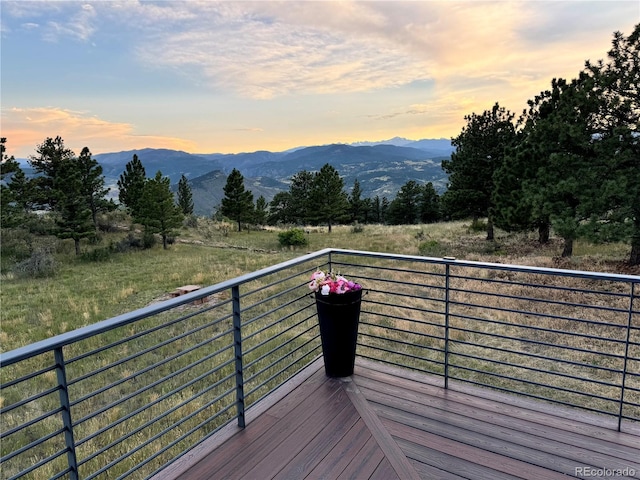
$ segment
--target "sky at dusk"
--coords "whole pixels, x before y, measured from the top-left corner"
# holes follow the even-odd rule
[[[281,151],[298,146],[382,140],[397,136],[413,139],[455,137],[465,124],[464,116],[490,109],[495,102],[518,114],[526,107],[526,101],[548,87],[553,77],[575,78],[588,60],[605,59],[615,30],[628,36],[640,19],[640,1],[371,1],[359,2],[339,1],[237,1],[1,1],[1,137],[7,137],[7,154],[26,159],[48,137],[60,136],[77,155],[85,145],[95,154],[150,147],[182,150],[193,153],[234,153],[260,150]]]

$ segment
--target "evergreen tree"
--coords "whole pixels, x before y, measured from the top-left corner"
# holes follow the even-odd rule
[[[34,201],[43,208],[54,208],[57,195],[53,193],[54,188],[53,183],[63,163],[75,157],[74,152],[64,146],[64,142],[62,138],[58,136],[54,139],[50,138],[46,138],[44,142],[37,147],[37,156],[30,156],[29,162],[36,173],[40,175],[35,178],[33,182],[35,196]]]
[[[33,184],[34,202],[55,212],[57,229],[55,233],[60,238],[70,238],[74,240],[76,254],[80,254],[80,240],[94,234],[97,227],[96,212],[107,209],[109,204],[104,197],[108,191],[104,186],[104,180],[101,167],[92,159],[89,149],[85,147],[77,159],[73,152],[65,147],[62,138],[58,136],[54,139],[48,137],[37,149],[38,155],[30,158],[29,162],[36,172],[40,175],[30,182],[23,182],[19,174],[16,179],[23,191],[27,189],[30,193],[23,193],[23,198],[30,197]]]
[[[319,172],[315,172],[311,197],[312,201],[312,208],[309,212],[313,221],[327,223],[329,233],[331,233],[333,224],[342,220],[348,215],[349,204],[347,195],[344,189],[344,182],[335,168],[329,164],[325,164]]]
[[[494,236],[491,212],[491,196],[494,188],[493,179],[494,172],[503,163],[504,149],[513,143],[515,135],[515,127],[513,123],[513,114],[496,103],[491,110],[487,110],[480,115],[472,114],[464,117],[467,123],[458,137],[452,138],[452,145],[457,148],[449,160],[442,161],[442,167],[449,175],[448,189],[443,196],[447,211],[455,218],[473,217],[475,219],[487,216],[487,240],[493,240]]]
[[[380,208],[380,216],[381,220],[379,220],[383,223],[386,223],[389,209],[390,202],[386,196],[383,196],[381,201]]]
[[[420,220],[424,223],[432,223],[437,222],[440,218],[439,196],[436,191],[432,183],[430,182],[423,186],[419,202]]]
[[[178,184],[177,198],[178,196],[178,205],[184,216],[193,215],[194,205],[192,197],[192,191],[187,179],[184,174],[182,174]]]
[[[5,228],[17,227],[24,223],[24,218],[30,209],[31,200],[33,196],[31,187],[31,183],[26,177],[18,162],[15,160],[14,156],[9,157],[5,154],[6,150],[6,138],[2,137],[0,140],[0,179],[2,182],[0,185],[0,218],[1,226]]]
[[[381,202],[380,198],[377,194],[373,199],[371,203],[372,215],[373,221],[377,223],[382,223],[382,213]]]
[[[75,251],[76,255],[80,255],[80,240],[91,236],[95,234],[95,228],[92,222],[92,213],[87,201],[85,179],[83,165],[75,159],[71,158],[62,161],[57,165],[55,175],[52,179],[52,190],[51,190],[56,218],[56,237],[63,239],[70,238],[74,240]]]
[[[592,206],[595,214],[591,217],[586,234],[591,238],[598,241],[617,240],[630,240],[631,250],[629,261],[630,265],[640,265],[640,143],[638,139],[640,132],[640,24],[637,24],[631,34],[627,38],[620,32],[615,32],[607,62],[599,61],[595,64],[586,61],[586,72],[593,80],[598,102],[598,110],[595,117],[596,143],[597,155],[608,160],[608,171],[598,184],[598,193],[589,199],[600,202]]]
[[[562,257],[572,256],[574,241],[584,234],[585,222],[593,213],[592,196],[598,195],[597,186],[607,174],[607,161],[597,155],[594,142],[593,116],[598,105],[592,98],[593,82],[583,75],[569,83],[562,79],[553,79],[552,90],[543,96],[549,103],[543,106],[544,115],[538,119],[528,141],[538,154],[535,173],[523,181],[524,198],[532,205],[532,218],[539,219],[549,218],[554,231],[564,239]]]
[[[254,218],[254,223],[257,225],[262,226],[266,224],[268,215],[268,205],[265,197],[261,195],[256,201],[255,207]]]
[[[99,213],[113,210],[116,206],[111,202],[107,201],[105,198],[110,189],[105,187],[105,181],[102,168],[95,159],[92,158],[90,150],[85,146],[77,160],[83,186],[83,195],[91,212],[91,216],[95,231],[99,230],[97,216]]]
[[[5,185],[1,185],[2,193],[2,198],[1,202],[2,208],[2,225],[7,227],[23,225],[26,221],[26,217],[33,214],[36,205],[34,200],[36,196],[34,184],[34,180],[27,178],[24,172],[16,162],[17,170],[13,172]]]
[[[126,164],[125,171],[121,174],[117,183],[119,190],[119,202],[126,207],[130,214],[134,217],[139,216],[138,204],[142,196],[145,184],[147,179],[145,169],[138,157],[137,154],[134,154],[132,160]]]
[[[244,183],[244,179],[242,175],[238,170],[234,168],[228,177],[224,190],[225,196],[222,200],[221,205],[221,213],[226,216],[237,222],[238,227],[238,231],[241,231],[241,223],[251,218],[254,209],[253,202],[253,193],[245,190]]]
[[[416,181],[410,180],[402,186],[394,200],[390,203],[387,216],[388,222],[392,224],[414,224],[418,222],[420,218],[420,207],[423,191]]]
[[[547,161],[551,152],[551,145],[542,138],[536,128],[537,124],[552,114],[559,97],[559,89],[551,91],[543,91],[532,100],[528,100],[529,109],[524,111],[518,122],[523,127],[517,134],[513,145],[507,148],[502,163],[494,173],[494,190],[492,194],[491,214],[497,226],[508,232],[538,230],[538,241],[542,244],[549,242],[550,230],[549,214],[543,209],[534,209],[534,197],[525,191],[525,187],[536,179],[538,168]]]
[[[365,223],[370,223],[374,217],[374,211],[373,200],[370,198],[365,198],[362,202],[363,208],[363,212],[362,221]]]
[[[315,207],[313,200],[313,193],[315,178],[313,173],[305,170],[299,172],[292,177],[289,191],[291,199],[289,205],[289,214],[293,223],[304,224],[312,222]]]
[[[279,223],[285,224],[294,222],[291,192],[279,192],[274,195],[274,197],[270,203],[269,210],[268,223],[271,225],[275,225]]]
[[[353,186],[351,193],[348,197],[351,222],[361,222],[365,221],[366,215],[366,206],[364,201],[361,197],[362,193],[359,182],[356,178]]]
[[[168,248],[168,237],[178,235],[177,229],[182,225],[183,216],[179,208],[174,201],[174,196],[170,187],[170,178],[162,176],[162,172],[158,171],[154,178],[146,180],[142,191],[142,195],[136,207],[137,213],[135,221],[143,225],[147,234],[160,234],[162,238],[164,250]]]

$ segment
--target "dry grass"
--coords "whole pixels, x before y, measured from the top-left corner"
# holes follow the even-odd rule
[[[113,255],[106,263],[80,262],[61,249],[61,269],[55,278],[24,280],[5,275],[0,294],[3,308],[0,340],[5,351],[164,300],[177,286],[189,284],[211,285],[327,246],[332,247],[416,255],[453,256],[460,259],[638,274],[623,267],[628,248],[623,245],[597,246],[577,243],[573,260],[557,259],[561,246],[557,238],[542,249],[530,235],[508,235],[500,231],[495,242],[485,242],[483,233],[473,233],[465,222],[395,227],[368,225],[356,234],[350,227],[336,226],[330,235],[321,229],[309,229],[307,249],[281,249],[277,243],[277,231],[234,232],[222,225],[202,219],[198,229],[186,232],[167,252],[158,247],[148,251]],[[119,459],[120,463],[97,477],[108,479],[122,474],[160,449],[163,441],[193,431],[202,436],[233,416],[233,372],[231,345],[229,292],[222,292],[203,306],[177,309],[66,348],[64,357],[80,359],[67,367],[74,399],[74,421],[79,421],[76,440],[87,438],[78,448],[85,472],[100,469]],[[449,328],[449,374],[465,380],[535,394],[555,395],[554,399],[613,412],[612,402],[563,391],[542,389],[531,381],[614,399],[620,390],[604,384],[620,382],[620,360],[602,353],[621,354],[621,344],[586,336],[620,339],[625,314],[577,306],[610,304],[610,300],[594,293],[572,292],[568,289],[596,290],[587,280],[559,279],[563,292],[519,284],[546,285],[547,277],[498,271],[455,270]],[[410,272],[389,270],[381,277],[381,267],[398,268],[398,262],[369,261],[370,268],[349,267],[343,273],[362,281],[368,290],[363,307],[360,355],[380,356],[379,348],[391,348],[382,358],[434,373],[444,372],[443,266],[427,264],[404,265]],[[289,375],[288,364],[319,354],[312,302],[302,294],[307,276],[301,269],[299,277],[266,289],[267,279],[243,287],[244,318],[255,318],[244,327],[247,402],[251,403]],[[0,405],[8,405],[56,385],[55,370],[48,369],[33,379],[1,392]],[[48,395],[2,417],[4,429],[44,414],[57,407],[57,392]],[[186,438],[139,471],[148,473],[191,444]],[[59,428],[59,420],[48,420],[29,430],[31,440]],[[38,470],[31,478],[49,478],[64,463],[64,457]],[[26,370],[38,370],[52,364],[52,355],[44,355],[23,366]],[[61,448],[51,439],[38,454],[46,456]],[[632,338],[631,357],[640,358],[640,338]],[[3,454],[26,439],[21,437],[2,444]],[[229,409],[212,423],[203,423],[223,407]],[[3,383],[19,372],[3,368]],[[640,362],[634,360],[627,365],[631,372],[640,372]],[[156,328],[151,332],[123,342],[118,340]],[[628,299],[621,298],[615,306],[623,310]],[[12,469],[4,466],[1,478],[11,475]],[[148,447],[137,449],[138,445],[157,437]],[[626,398],[640,404],[637,392]],[[104,454],[91,457],[98,448],[107,448]],[[614,292],[618,287],[610,285],[598,288]],[[113,342],[114,346],[101,352],[96,349]],[[600,383],[571,379],[567,375],[596,381]],[[217,355],[204,362],[200,361],[214,351]],[[637,376],[630,385],[640,388]],[[590,324],[572,319],[590,319]],[[555,318],[539,316],[551,312]],[[283,288],[292,290],[280,296]]]

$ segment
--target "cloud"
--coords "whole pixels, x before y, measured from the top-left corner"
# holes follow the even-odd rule
[[[47,22],[43,32],[43,38],[47,41],[56,42],[62,37],[67,37],[84,42],[88,41],[92,36],[96,29],[94,22],[96,18],[96,13],[94,7],[89,4],[81,4],[79,10],[68,18],[63,18],[58,21],[52,20]]]
[[[67,147],[78,153],[87,145],[94,154],[113,151],[114,144],[123,150],[151,147],[193,151],[196,146],[193,142],[178,138],[135,133],[133,125],[125,123],[110,122],[84,112],[56,108],[55,107],[25,109],[21,108],[2,109],[3,136],[7,136],[8,153],[18,158],[24,158],[34,154],[39,144],[49,137],[59,136],[64,139],[72,139],[73,144],[67,142]],[[12,145],[18,145],[19,149],[15,150]]]
[[[87,2],[7,1],[3,1],[3,15],[19,19],[26,18],[30,20],[20,24],[21,28],[25,30],[38,30],[46,42],[57,42],[65,38],[70,38],[77,41],[86,42],[92,37],[96,30],[97,12],[93,5]]]
[[[180,31],[155,37],[152,41],[139,45],[137,50],[142,60],[150,65],[162,65],[203,75],[212,88],[251,98],[262,99],[298,94],[323,94],[339,92],[360,92],[403,85],[426,77],[425,69],[419,60],[412,59],[402,48],[375,37],[359,37],[324,24],[322,17],[316,19],[316,25],[294,20],[288,16],[279,16],[280,11],[269,1],[262,4],[250,4],[254,10],[242,3],[210,7],[201,18],[187,22]],[[337,4],[320,2],[325,17],[330,18]]]
[[[590,44],[604,55],[606,46],[593,33],[596,27],[610,39],[613,28],[604,30],[602,24],[613,23],[620,16],[610,12],[629,7],[629,2],[582,2],[577,10],[574,2],[314,2],[270,2],[193,2],[137,5],[136,20],[143,18],[154,21],[153,34],[136,47],[140,60],[149,65],[166,67],[202,78],[214,90],[256,99],[265,99],[298,94],[309,95],[376,91],[404,86],[420,80],[430,80],[442,91],[447,90],[450,82],[465,77],[471,82],[489,82],[519,89],[575,68],[576,76],[586,57],[576,61],[576,47],[588,53]]]
[[[129,147],[142,139],[165,145],[182,141],[172,137],[145,137],[137,135],[135,126],[100,119],[119,117],[127,112],[105,113],[117,104],[145,113],[148,101],[172,103],[171,117],[149,114],[163,132],[174,121],[189,135],[207,139],[216,148],[230,137],[236,142],[234,148],[247,148],[247,140],[297,142],[300,135],[332,136],[366,132],[406,136],[410,130],[418,135],[453,136],[462,127],[464,115],[490,108],[496,102],[518,114],[529,99],[547,87],[553,77],[576,77],[586,60],[604,58],[615,29],[629,34],[639,15],[637,2],[621,1],[356,1],[186,1],[32,2],[3,0],[2,37],[13,34],[59,42],[61,53],[65,43],[96,42],[105,60],[89,68],[94,82],[87,82],[70,98],[59,95],[54,81],[34,82],[34,95],[13,105],[31,105],[36,97],[41,104],[70,105],[96,113],[100,118],[83,111],[55,108],[29,111],[30,120],[16,118],[9,142],[18,134],[28,136],[31,147],[58,131],[75,135],[77,130],[92,149],[101,148],[96,141]],[[37,119],[49,118],[55,128],[34,130]],[[196,115],[185,115],[186,106],[196,98]],[[113,95],[112,89],[125,83],[128,89]],[[146,87],[131,95],[138,81]],[[265,136],[260,128],[236,128],[246,126],[265,126]],[[161,89],[167,86],[173,87],[169,95]],[[123,99],[109,103],[105,98]]]
[[[230,130],[241,132],[263,132],[264,130],[263,128],[253,127],[246,127],[242,128],[233,128]]]
[[[368,117],[377,120],[385,120],[393,118],[400,116],[411,115],[423,115],[429,112],[429,105],[421,104],[413,104],[415,105],[410,105],[408,110],[398,112],[394,112],[383,114],[368,115]]]

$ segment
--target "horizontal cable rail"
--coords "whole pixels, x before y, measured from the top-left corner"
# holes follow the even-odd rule
[[[595,412],[613,420],[618,431],[628,422],[640,422],[640,277],[335,249],[325,249],[36,343],[0,355],[2,379],[0,479],[101,479],[150,478],[232,421],[244,427],[245,410],[268,395],[321,355],[314,299],[307,286],[311,273],[319,268],[340,273],[364,285],[357,354],[361,357],[442,377],[444,388],[455,388],[449,380],[530,397]]]

